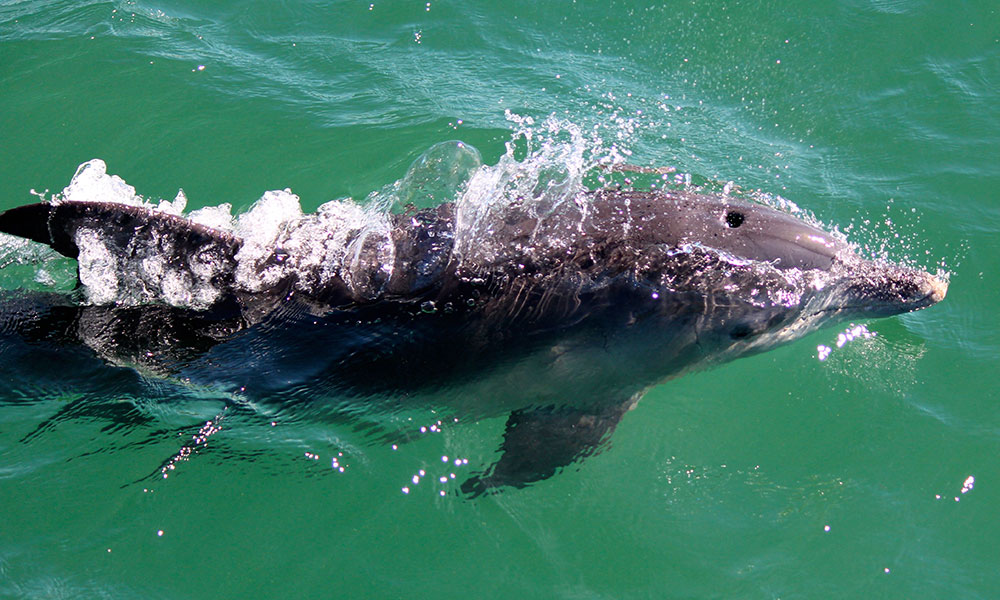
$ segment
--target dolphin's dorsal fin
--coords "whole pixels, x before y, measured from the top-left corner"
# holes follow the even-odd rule
[[[605,406],[584,409],[567,406],[550,406],[512,411],[507,421],[500,458],[484,472],[465,481],[461,487],[462,492],[475,497],[505,486],[520,488],[550,477],[563,468],[586,457],[600,452],[624,414],[634,407],[639,399],[637,395],[624,402],[613,402]]]
[[[74,239],[75,232],[82,227],[88,227],[107,232],[116,237],[134,238],[154,235],[170,237],[175,243],[175,247],[195,249],[214,244],[230,256],[234,256],[241,246],[241,240],[231,233],[196,223],[183,217],[162,212],[146,207],[107,202],[74,201],[54,203],[38,203],[10,209],[0,214],[0,232],[25,238],[48,245],[61,254],[71,258],[78,258],[79,250]]]
[[[0,232],[24,238],[48,245],[53,246],[53,241],[48,226],[52,205],[45,202],[17,207],[0,213]],[[70,256],[71,248],[54,248],[62,254]]]

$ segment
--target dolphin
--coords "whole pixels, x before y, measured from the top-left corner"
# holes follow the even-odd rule
[[[532,484],[601,449],[618,423],[650,387],[677,376],[790,342],[824,325],[854,319],[891,316],[928,307],[944,299],[948,282],[921,270],[860,256],[845,240],[792,215],[761,204],[685,190],[582,189],[569,201],[548,205],[529,198],[485,207],[450,201],[431,208],[383,214],[351,225],[337,214],[306,215],[284,224],[264,243],[149,207],[98,201],[49,201],[0,212],[0,231],[39,242],[78,261],[81,285],[74,294],[12,298],[25,339],[83,345],[103,360],[148,374],[256,391],[264,397],[294,386],[356,398],[448,397],[454,411],[508,415],[499,458],[461,486],[470,495]]]

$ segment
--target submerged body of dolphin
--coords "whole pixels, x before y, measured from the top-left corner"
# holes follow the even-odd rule
[[[85,298],[16,298],[24,338],[84,344],[108,362],[189,381],[236,386],[264,394],[295,385],[351,396],[392,398],[427,391],[475,414],[510,413],[498,462],[462,487],[468,492],[537,481],[597,449],[647,388],[680,373],[774,347],[831,322],[897,314],[930,306],[945,297],[946,283],[920,270],[861,259],[843,241],[788,214],[761,205],[681,191],[598,190],[543,210],[527,201],[483,208],[447,203],[432,209],[384,215],[376,226],[349,227],[335,214],[287,222],[264,248],[233,233],[140,206],[68,201],[23,206],[0,214],[0,231],[42,242],[79,262]]]

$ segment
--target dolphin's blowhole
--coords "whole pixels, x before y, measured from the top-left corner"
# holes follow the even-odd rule
[[[742,213],[737,211],[731,210],[726,213],[725,217],[725,221],[727,225],[731,228],[737,228],[741,226],[745,221],[745,217]]]

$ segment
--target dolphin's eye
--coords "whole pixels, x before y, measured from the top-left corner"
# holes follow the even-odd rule
[[[737,211],[728,211],[725,216],[725,221],[730,228],[736,228],[742,225],[745,220],[745,216],[741,213]]]

